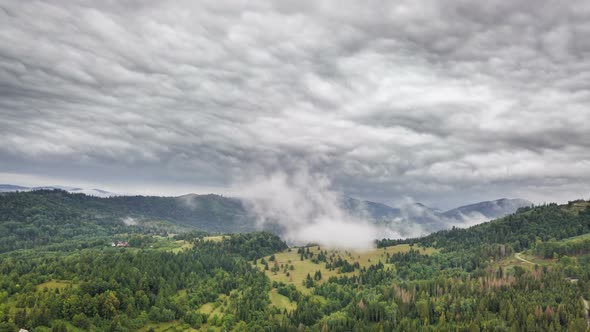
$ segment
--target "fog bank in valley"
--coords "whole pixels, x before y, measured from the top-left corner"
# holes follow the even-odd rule
[[[362,211],[350,211],[342,207],[341,202],[342,195],[333,189],[327,177],[307,171],[300,171],[293,174],[277,172],[267,176],[256,176],[247,181],[243,181],[235,186],[241,197],[246,203],[247,208],[256,216],[259,227],[276,226],[280,229],[285,240],[294,245],[302,245],[310,243],[316,243],[330,247],[357,249],[365,249],[372,248],[375,239],[386,238],[401,238],[410,235],[407,231],[411,230],[411,235],[419,234],[421,230],[415,230],[416,226],[402,223],[384,224],[376,224],[369,219],[366,213]]]
[[[347,197],[335,189],[328,177],[320,173],[314,173],[305,168],[299,171],[289,172],[282,171],[252,176],[235,184],[234,191],[238,193],[249,213],[255,217],[258,228],[278,232],[290,245],[301,245],[316,243],[330,247],[357,249],[373,248],[374,240],[385,238],[399,239],[423,236],[436,231],[455,227],[466,228],[492,219],[476,210],[465,213],[458,211],[452,214],[428,207],[415,201],[408,196],[395,207],[387,207],[385,212],[380,211],[375,216],[375,207],[378,203],[355,200]]]

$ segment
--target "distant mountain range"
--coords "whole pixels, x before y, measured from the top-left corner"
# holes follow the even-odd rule
[[[180,226],[212,232],[245,232],[257,230],[256,217],[247,207],[247,202],[240,199],[211,194],[207,195],[190,194],[176,197],[136,196],[120,196],[114,193],[99,189],[87,189],[75,187],[59,186],[27,187],[8,184],[0,184],[0,192],[14,192],[47,191],[47,195],[51,195],[52,189],[75,194],[84,194],[89,197],[80,201],[85,205],[98,211],[105,209],[121,218],[132,217],[138,220],[162,220],[169,221]],[[347,197],[341,197],[341,208],[351,214],[399,231],[402,236],[414,236],[454,227],[467,227],[514,213],[519,208],[533,205],[529,201],[522,199],[501,199],[476,203],[462,206],[446,211],[431,208],[421,203],[406,204],[398,207],[392,207],[386,204]],[[267,225],[267,230],[281,232],[277,225]]]
[[[522,207],[531,206],[532,202],[522,199],[509,199],[504,198],[492,201],[486,201],[467,205],[452,209],[443,213],[443,217],[466,220],[475,218],[494,219],[502,217],[512,213]]]
[[[21,191],[44,190],[50,190],[57,189],[66,191],[70,193],[81,193],[85,194],[89,196],[102,197],[107,197],[116,196],[117,194],[107,191],[99,189],[88,189],[76,187],[62,186],[57,185],[53,186],[43,186],[29,187],[7,184],[0,184],[0,192],[12,192]]]
[[[425,232],[433,232],[454,227],[468,227],[494,219],[503,217],[516,212],[519,208],[533,205],[533,203],[524,199],[510,199],[504,198],[491,201],[485,201],[458,207],[447,211],[443,211],[429,207],[421,203],[404,204],[399,207],[392,207],[385,204],[368,201],[359,200],[347,197],[342,199],[342,206],[353,214],[368,216],[377,223],[401,226],[416,225],[420,226]]]

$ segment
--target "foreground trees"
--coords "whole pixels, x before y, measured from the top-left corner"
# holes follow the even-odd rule
[[[588,229],[590,217],[588,209],[573,213],[551,205],[528,210],[502,220],[469,229],[442,232],[420,239],[402,241],[438,247],[439,251],[428,255],[419,250],[390,254],[384,259],[365,266],[328,256],[323,250],[313,253],[307,248],[297,248],[298,258],[326,268],[331,274],[315,269],[308,271],[293,270],[275,254],[286,249],[286,244],[277,236],[267,233],[233,234],[217,242],[205,240],[201,231],[175,237],[190,242],[193,248],[174,253],[152,247],[156,237],[144,236],[130,237],[136,248],[86,247],[68,247],[72,242],[66,240],[57,247],[12,251],[0,255],[0,331],[17,331],[20,327],[34,331],[130,331],[153,328],[163,322],[180,331],[190,328],[236,331],[587,331],[583,300],[590,298],[590,256],[583,238],[574,242],[558,241],[566,236],[583,234]],[[253,267],[254,261],[303,276],[295,284],[271,283],[264,272]],[[554,258],[547,267],[508,262],[515,253],[524,249]],[[385,240],[378,243],[383,246],[401,242]]]
[[[200,314],[195,310],[205,303],[216,301],[221,294],[231,298],[227,313],[236,317],[227,324],[241,320],[253,321],[268,310],[270,285],[263,274],[253,269],[250,263],[242,256],[232,252],[246,252],[247,257],[253,251],[264,253],[273,250],[272,246],[283,247],[285,243],[272,234],[257,233],[234,237],[249,242],[237,251],[232,243],[217,243],[209,241],[197,241],[194,249],[176,254],[157,250],[135,251],[114,248],[92,249],[74,254],[54,257],[48,253],[35,258],[40,253],[7,255],[0,263],[0,287],[2,291],[0,310],[0,330],[13,330],[17,327],[35,328],[41,326],[51,326],[61,328],[60,321],[69,322],[74,326],[84,329],[112,330],[135,329],[145,325],[148,321],[159,322],[182,320],[197,328],[207,321],[207,315]],[[75,280],[75,282],[56,282],[50,280]]]

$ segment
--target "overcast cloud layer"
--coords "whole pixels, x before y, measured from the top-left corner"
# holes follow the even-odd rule
[[[590,7],[589,1],[341,1],[0,1],[0,183],[88,185],[115,191],[144,193],[231,192],[232,184],[263,173],[307,171],[327,177],[336,189],[357,197],[392,203],[405,196],[441,207],[500,197],[523,197],[537,202],[589,198],[590,162]]]

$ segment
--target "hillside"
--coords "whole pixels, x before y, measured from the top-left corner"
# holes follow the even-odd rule
[[[100,189],[93,188],[91,189],[77,187],[63,186],[39,186],[29,187],[7,184],[0,184],[0,192],[8,192],[27,191],[50,190],[62,190],[66,191],[70,193],[77,193],[84,194],[89,196],[102,197],[107,197],[116,196],[116,194],[111,192]]]
[[[17,192],[14,186],[4,185],[5,189],[13,192],[0,193],[0,235],[4,240],[0,246],[0,252],[21,248],[26,248],[60,242],[67,238],[86,235],[104,236],[125,232],[144,232],[148,231],[175,232],[191,229],[215,233],[250,232],[256,230],[256,217],[248,212],[243,200],[210,194],[206,195],[191,194],[177,197],[141,196],[122,196],[100,197],[69,193],[60,189],[29,190]],[[431,232],[450,228],[454,225],[461,224],[461,220],[447,218],[439,211],[418,203],[395,208],[384,204],[344,197],[342,201],[342,207],[351,214],[355,214],[379,224],[402,229],[413,224],[419,224],[426,230]],[[281,229],[275,225],[265,225],[265,230],[281,235]],[[468,211],[477,211],[477,205],[470,206]],[[467,208],[459,208],[455,210],[466,211]]]
[[[11,185],[0,185],[0,192],[4,192],[5,199],[19,199],[16,197],[23,197],[23,203],[33,206],[35,198],[39,200],[39,204],[43,205],[48,202],[58,205],[86,211],[92,211],[99,215],[106,215],[113,218],[124,218],[128,217],[137,218],[139,222],[147,220],[166,220],[182,226],[200,229],[213,232],[242,232],[254,230],[253,218],[248,216],[240,200],[216,195],[198,195],[192,194],[176,197],[148,196],[121,196],[99,189],[87,189],[63,186],[33,187],[26,187]],[[5,200],[0,196],[0,205]],[[45,205],[45,209],[51,206]]]
[[[99,201],[106,207],[113,208],[122,213],[149,219],[164,219],[188,227],[210,232],[247,232],[255,230],[255,220],[253,216],[249,215],[240,200],[212,194],[206,195],[191,194],[178,197],[136,196],[119,196],[107,198]]]
[[[538,241],[558,240],[584,234],[590,232],[590,206],[586,203],[560,205],[553,203],[546,205],[521,208],[515,213],[501,218],[464,229],[456,228],[440,231],[418,239],[411,239],[391,242],[391,243],[420,243],[426,246],[432,246],[450,249],[459,249],[470,248],[480,245],[507,244],[517,251],[530,247]],[[390,242],[385,241],[380,245],[385,245]]]
[[[108,226],[109,220],[120,223],[119,235],[143,229],[144,233],[131,236],[130,247],[113,248],[103,240],[85,247],[77,245],[72,249],[67,244],[93,241],[94,235],[80,233],[47,251],[43,247],[0,254],[0,330],[17,331],[21,328],[37,331],[112,331],[294,331],[298,329],[325,331],[476,331],[480,328],[502,331],[587,331],[585,300],[590,298],[590,266],[587,253],[590,213],[589,203],[583,201],[561,206],[554,204],[521,209],[515,214],[466,229],[443,231],[419,239],[378,241],[381,248],[360,252],[314,246],[289,248],[278,236],[267,233],[250,233],[211,237],[199,232],[182,233],[173,237],[157,236],[141,226],[145,221],[137,214],[138,225],[125,226],[118,216],[175,207],[166,200],[133,198],[101,199],[52,191],[1,196],[5,208],[13,208],[3,218],[25,218],[27,232],[53,229],[41,220],[47,217],[70,228],[91,227],[83,222],[75,225],[77,219],[96,218],[96,227]],[[21,225],[3,230],[7,237],[20,236]],[[536,249],[541,256],[550,250],[558,250],[550,259],[533,256]],[[204,200],[213,204],[206,209],[222,209],[227,206]],[[176,219],[186,217],[176,211]]]
[[[62,190],[39,191],[0,194],[0,253],[18,249],[24,249],[57,244],[80,239],[87,243],[92,239],[126,233],[146,233],[155,234],[184,229],[167,221],[154,219],[137,221],[124,212],[105,204],[101,199],[80,194],[70,194]]]
[[[504,198],[499,200],[481,202],[467,205],[446,211],[442,215],[447,218],[452,218],[460,220],[471,219],[481,217],[489,220],[499,218],[515,212],[520,208],[533,205],[533,203],[527,200],[521,199],[508,199]]]
[[[530,201],[522,199],[502,199],[480,202],[462,206],[445,211],[438,210],[421,203],[417,203],[405,204],[395,208],[385,204],[359,200],[344,197],[342,200],[342,207],[353,214],[370,217],[375,223],[382,224],[391,224],[395,225],[396,223],[415,224],[419,225],[430,232],[434,232],[452,228],[453,226],[462,227],[467,227],[494,219],[503,217],[516,212],[519,208],[528,207],[533,205]]]
[[[102,198],[80,194],[72,194],[62,190],[37,190],[14,193],[0,193],[0,252],[17,249],[62,242],[71,238],[91,236],[105,236],[128,232],[136,233],[155,232],[175,232],[192,229],[214,232],[246,232],[254,230],[253,218],[249,218],[245,213],[240,201],[215,195],[172,197],[121,196]]]

